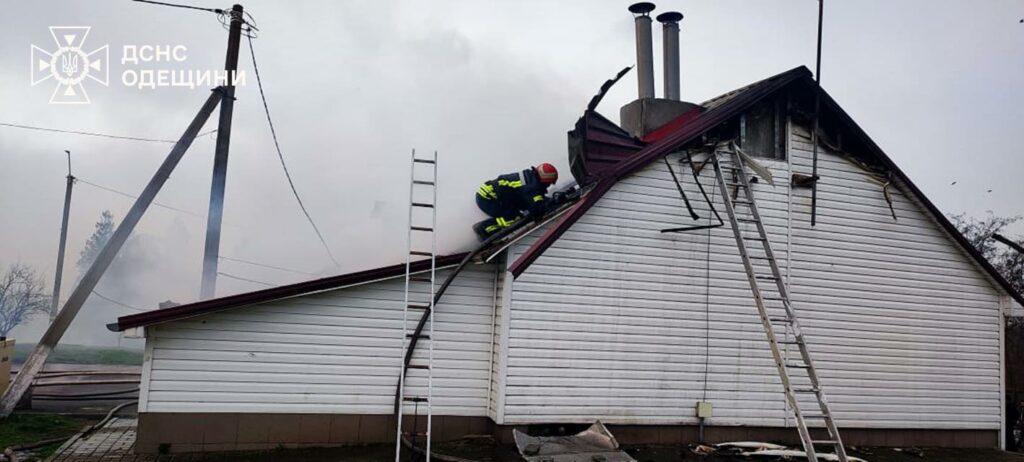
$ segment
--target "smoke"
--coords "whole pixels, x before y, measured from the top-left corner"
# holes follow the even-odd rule
[[[126,242],[88,299],[62,339],[62,343],[98,346],[117,346],[131,348],[140,348],[144,345],[141,339],[125,339],[121,333],[109,331],[105,326],[120,316],[154,309],[162,302],[170,300],[179,302],[193,299],[197,290],[198,274],[178,270],[192,265],[192,260],[178,250],[191,245],[193,235],[179,218],[161,232],[145,232],[131,236]],[[48,320],[46,316],[39,316],[32,321],[15,329],[14,337],[20,339],[38,338],[46,327]],[[81,250],[90,249],[89,242],[69,242],[69,260]],[[77,284],[91,260],[84,266],[79,266],[79,273],[67,290],[62,295],[62,303]]]

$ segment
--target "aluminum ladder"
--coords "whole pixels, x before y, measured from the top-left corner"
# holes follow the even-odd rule
[[[814,445],[832,445],[840,462],[847,462],[847,455],[824,393],[789,296],[788,290],[779,268],[758,209],[740,150],[734,143],[730,143],[727,152],[728,162],[719,161],[720,144],[712,154],[713,165],[725,208],[757,308],[785,393],[787,401],[793,412],[801,441],[809,461],[817,461]],[[805,423],[810,419],[819,419],[823,420],[829,436],[828,440],[813,440]],[[797,395],[811,395],[816,399],[820,413],[806,414],[801,410]],[[795,345],[799,351],[799,358],[787,358],[780,350],[780,345]],[[795,388],[791,381],[792,376],[800,378],[800,374],[806,374],[810,388]],[[739,223],[753,223],[756,227],[757,237],[746,235]],[[749,213],[737,218],[736,206],[744,206]],[[723,169],[731,171],[731,182],[724,179]],[[784,332],[781,338],[776,330],[780,326]],[[765,264],[770,270],[770,275],[763,272]],[[768,282],[764,288],[758,284],[762,281]],[[770,310],[781,315],[770,315]],[[732,191],[736,194],[737,198],[733,200]],[[740,190],[745,199],[740,199]],[[757,266],[752,261],[760,262]]]
[[[418,157],[413,149],[411,157],[406,271],[402,322],[402,349],[399,366],[400,370],[399,387],[401,398],[396,416],[396,440],[395,461],[400,462],[403,439],[412,448],[417,448],[417,438],[425,439],[425,459],[429,462],[431,454],[432,418],[433,341],[434,328],[432,315],[435,301],[436,245],[437,151],[430,159]],[[409,328],[410,321],[415,324],[422,316],[427,316],[426,331],[419,334],[416,342],[427,342],[426,363],[421,359],[415,359],[406,366],[405,358],[416,330]],[[416,387],[419,393],[413,393],[406,385],[407,374],[425,380],[425,387]],[[429,271],[412,272],[412,262],[429,258]],[[409,404],[413,405],[411,428],[403,428],[405,408]],[[421,405],[426,407],[426,419],[425,430],[420,428]],[[429,213],[429,224],[423,223]],[[429,240],[429,251],[424,248]],[[414,317],[410,319],[410,311],[414,312]]]

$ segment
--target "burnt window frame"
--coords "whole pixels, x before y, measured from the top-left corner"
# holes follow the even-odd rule
[[[787,161],[786,137],[787,133],[787,102],[785,97],[774,98],[762,100],[739,116],[739,146],[750,156],[781,161]],[[771,116],[771,120],[766,123],[771,124],[772,139],[769,150],[751,146],[754,140],[748,139],[748,115],[753,111],[766,110]]]

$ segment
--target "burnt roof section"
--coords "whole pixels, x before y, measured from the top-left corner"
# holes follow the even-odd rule
[[[644,167],[649,163],[681,148],[706,132],[729,120],[763,99],[799,79],[810,79],[810,72],[804,65],[732,92],[710,101],[711,106],[697,114],[693,111],[680,115],[688,121],[680,125],[678,129],[650,143],[631,156],[623,159],[612,168],[608,168],[587,195],[583,198],[509,267],[514,277],[518,277],[531,264],[614,185],[618,180]]]
[[[650,143],[630,157],[624,158],[612,168],[607,168],[586,195],[579,201],[522,254],[508,269],[517,278],[618,181],[666,155],[682,148],[710,130],[740,114],[762,100],[791,86],[800,85],[803,89],[813,91],[816,87],[812,74],[804,65],[795,68],[711,99],[701,104],[703,110],[688,112],[644,138]],[[917,200],[925,207],[935,220],[976,262],[1000,287],[1023,307],[1024,295],[1015,291],[1012,286],[995,268],[959,231],[894,162],[839,105],[823,88],[821,94],[822,114],[832,117],[854,135],[858,146],[863,148],[870,161],[890,171],[903,182]]]
[[[237,307],[283,299],[311,293],[341,288],[404,275],[406,268],[404,263],[276,287],[197,302],[178,306],[119,317],[116,323],[108,324],[108,330],[121,331],[131,328],[179,320],[213,313]],[[436,257],[436,267],[440,268],[458,264],[467,253]],[[413,272],[429,270],[431,264],[427,259],[412,262],[411,267]]]

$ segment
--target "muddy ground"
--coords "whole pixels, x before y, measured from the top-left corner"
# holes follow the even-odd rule
[[[178,461],[261,461],[288,462],[307,461],[389,462],[394,460],[394,446],[385,444],[343,448],[288,450],[284,449],[260,453],[210,454],[160,458],[159,460]],[[1024,454],[1004,452],[992,449],[912,448],[895,449],[874,447],[857,447],[849,449],[850,454],[872,462],[1024,462]],[[757,458],[723,454],[697,455],[688,447],[666,446],[624,446],[624,450],[640,462],[740,462],[762,461],[771,462],[784,459]],[[435,452],[483,462],[518,462],[522,460],[512,445],[497,445],[485,438],[441,444]]]

